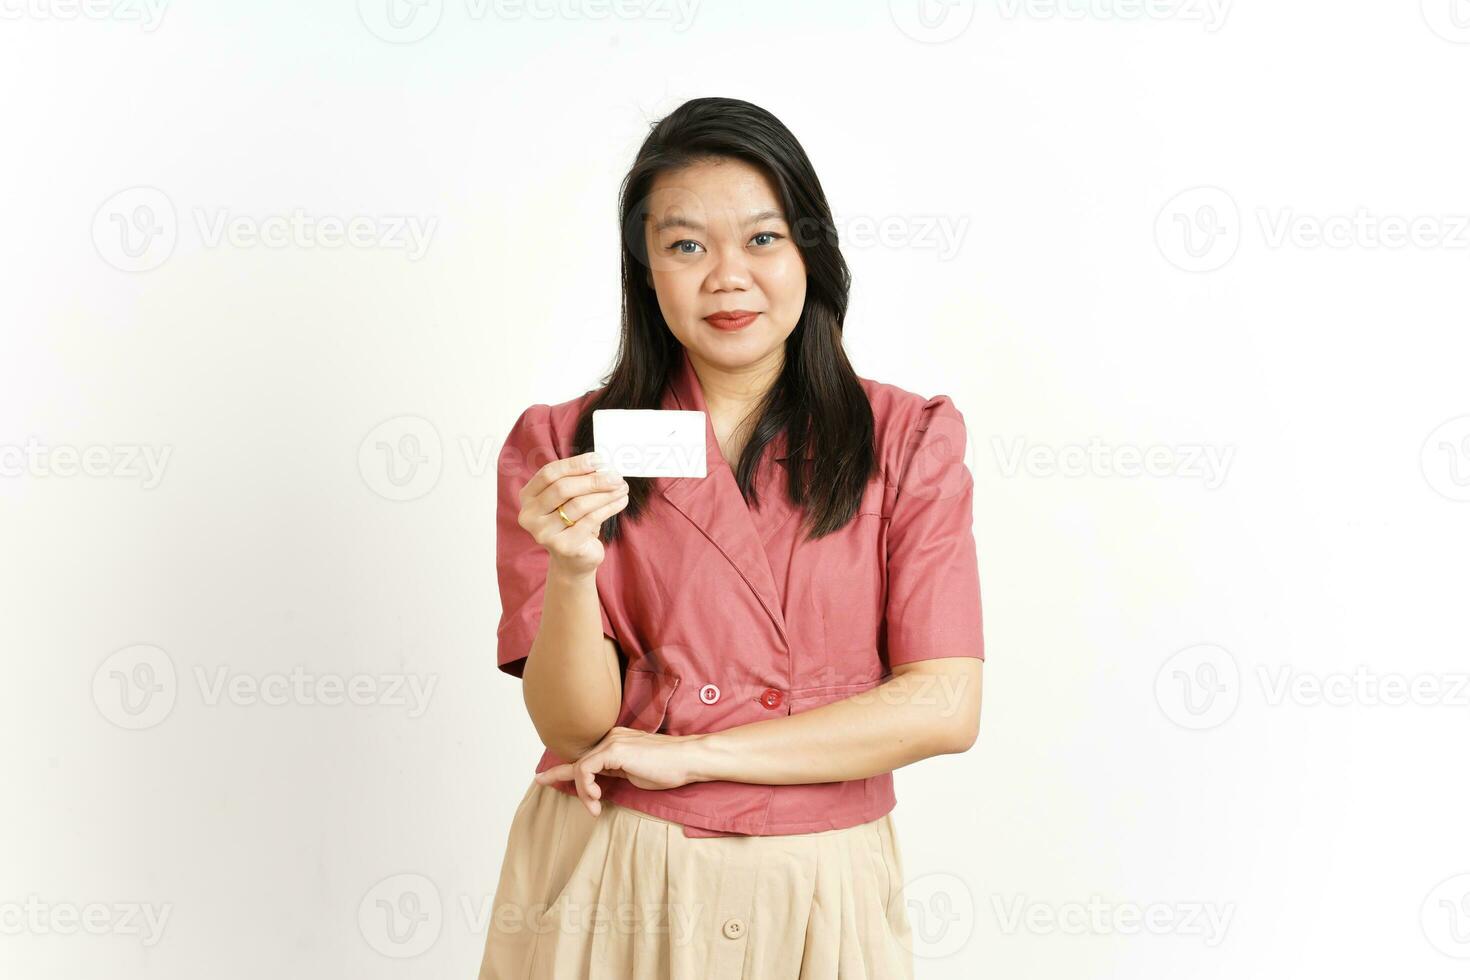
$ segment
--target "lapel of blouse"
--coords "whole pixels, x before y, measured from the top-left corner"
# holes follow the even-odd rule
[[[680,353],[661,403],[661,408],[699,411],[705,413],[706,478],[653,478],[655,487],[668,502],[698,528],[732,564],[773,621],[784,641],[788,641],[779,595],[760,534],[737,483],[733,469],[721,453],[696,372],[686,350]],[[794,510],[784,497],[784,488],[768,476],[775,470],[768,459],[761,469],[765,478],[757,483],[762,508],[774,507]],[[782,515],[774,515],[776,527],[785,520]]]

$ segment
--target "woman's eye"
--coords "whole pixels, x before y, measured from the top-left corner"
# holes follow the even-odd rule
[[[703,248],[698,243],[692,240],[684,239],[675,242],[665,247],[665,251],[686,255],[693,255]],[[772,245],[784,236],[773,232],[761,232],[752,237],[751,241],[756,242],[760,239],[770,239],[768,243],[761,243],[766,247]]]

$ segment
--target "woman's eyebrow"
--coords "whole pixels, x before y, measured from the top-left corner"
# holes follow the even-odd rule
[[[655,234],[671,228],[680,227],[701,233],[706,230],[704,226],[691,219],[676,213],[655,221],[653,228]],[[784,214],[778,209],[765,209],[750,213],[745,220],[745,227],[754,224],[773,219],[785,221]]]

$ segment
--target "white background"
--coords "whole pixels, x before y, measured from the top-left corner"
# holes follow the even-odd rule
[[[540,752],[514,680],[495,670],[494,455],[519,411],[597,388],[615,350],[618,308],[617,185],[652,122],[690,96],[735,95],[770,109],[798,135],[822,178],[855,279],[845,338],[860,375],[955,399],[969,426],[988,658],[985,718],[976,748],[900,770],[896,813],[921,978],[1463,976],[1470,947],[1465,596],[1470,532],[1470,342],[1467,337],[1470,6],[1460,0],[1366,3],[1152,0],[758,3],[491,6],[434,0],[393,29],[385,2],[66,6],[65,0],[0,0],[0,275],[0,638],[0,729],[10,789],[0,796],[0,975],[43,978],[470,978],[510,821]],[[276,228],[297,209],[310,221],[361,219],[362,244],[333,244],[306,231],[269,244],[215,226]],[[362,685],[364,704],[320,704],[332,683]],[[298,674],[279,704],[251,691]],[[429,232],[414,249],[394,227],[407,217]],[[159,934],[131,906],[167,915]]]

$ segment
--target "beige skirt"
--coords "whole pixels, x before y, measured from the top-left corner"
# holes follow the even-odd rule
[[[494,901],[479,980],[696,979],[906,980],[912,977],[912,940],[903,904],[900,856],[891,814],[850,828],[792,835],[688,838],[678,824],[603,800],[601,814],[594,818],[577,797],[532,781],[513,818]]]

